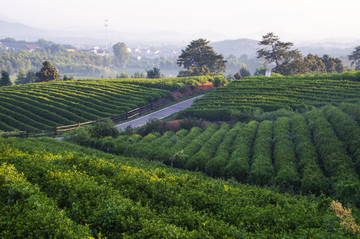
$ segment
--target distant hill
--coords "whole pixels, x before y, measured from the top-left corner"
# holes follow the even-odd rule
[[[331,56],[336,57],[346,56],[350,54],[353,52],[355,47],[351,47],[343,48],[338,47],[314,46],[305,46],[303,47],[299,47],[299,49],[302,53],[304,55],[308,55],[309,53],[314,54],[321,56],[325,54],[327,54]]]
[[[208,31],[202,31],[194,34],[171,31],[145,32],[139,33],[133,33],[109,30],[108,33],[108,41],[110,45],[120,41],[124,42],[129,46],[135,46],[144,44],[148,46],[156,46],[158,47],[170,45],[183,49],[190,41],[199,38],[212,39],[210,44],[216,52],[220,53],[227,57],[230,55],[234,55],[238,57],[245,54],[249,57],[256,57],[256,52],[260,47],[257,40],[249,39],[245,38],[232,40],[214,41],[214,39],[226,39],[226,36],[219,33]],[[28,26],[24,24],[11,22],[0,16],[0,38],[12,37],[18,40],[35,41],[42,38],[62,44],[76,44],[80,46],[104,45],[104,30],[95,26],[89,27],[74,26],[67,29],[58,29],[48,30]],[[294,42],[296,47],[305,55],[311,53],[320,55],[327,54],[334,57],[346,56],[350,54],[356,46],[360,45],[360,39],[328,39],[326,40],[305,43],[301,44]]]
[[[228,40],[210,43],[211,47],[212,46],[216,52],[221,54],[225,57],[227,57],[230,55],[240,56],[245,54],[249,56],[250,57],[255,57],[256,55],[256,50],[259,48],[258,41],[250,39],[243,38],[243,39],[232,40]]]
[[[0,34],[0,38],[10,37],[23,40],[30,41],[38,40],[39,38],[43,38],[47,36],[48,32],[45,30],[40,29],[31,27],[23,24],[17,23],[12,23],[2,20],[0,20],[0,30],[1,28]]]

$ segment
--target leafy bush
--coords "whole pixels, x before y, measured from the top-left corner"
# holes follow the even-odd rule
[[[155,132],[162,133],[165,131],[165,122],[160,120],[156,118],[152,118],[154,119],[151,119],[143,126],[137,130],[137,133],[143,136],[144,136],[151,133]]]
[[[99,122],[88,128],[89,133],[91,138],[93,138],[97,139],[109,136],[115,138],[119,135],[119,131],[115,128],[115,124],[110,120],[103,122]]]
[[[91,136],[89,130],[85,127],[80,127],[75,130],[72,131],[65,136],[64,139],[66,141],[78,144],[83,146],[90,147],[94,145],[95,141],[94,139],[91,139]]]
[[[119,131],[115,128],[115,124],[110,120],[103,122],[99,122],[91,126],[80,127],[68,133],[65,137],[65,141],[70,141],[68,142],[76,143],[80,145],[89,147],[95,145],[96,140],[102,139],[102,138],[110,136],[110,137],[115,138],[119,136],[120,135]]]
[[[201,120],[198,119],[194,117],[185,117],[184,119],[180,120],[180,128],[182,129],[191,130],[191,128],[196,127],[202,127],[202,125]]]
[[[13,165],[3,163],[0,167],[0,212],[2,216],[0,228],[0,238],[59,238],[91,238],[91,233],[88,227],[77,224],[72,220],[68,218],[64,210],[60,209],[53,200],[40,191],[39,187],[28,182],[23,174],[19,173]]]
[[[226,78],[222,75],[217,75],[213,77],[213,86],[215,87],[224,86],[227,82]]]

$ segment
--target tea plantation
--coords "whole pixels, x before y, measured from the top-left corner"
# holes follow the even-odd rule
[[[356,234],[346,229],[330,207],[331,199],[323,197],[319,198],[276,193],[270,190],[241,184],[234,181],[215,180],[196,173],[169,168],[163,165],[131,158],[118,157],[113,155],[50,139],[0,139],[0,193],[1,215],[0,234],[1,238],[163,238],[351,238],[357,238]]]

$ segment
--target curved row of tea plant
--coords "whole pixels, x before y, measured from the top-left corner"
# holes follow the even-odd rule
[[[360,81],[360,71],[356,71],[352,72],[337,73],[317,74],[309,74],[303,75],[283,76],[276,76],[272,77],[262,76],[250,76],[245,78],[254,78],[261,79],[265,80],[271,78],[275,78],[294,79],[307,79],[311,80],[316,79],[322,79],[337,80],[356,81]]]
[[[107,117],[112,115],[125,113],[127,111],[160,99],[170,94],[170,91],[166,90],[143,87],[137,85],[103,80],[85,80],[81,81],[55,82],[48,83],[29,84],[11,87],[1,87],[0,92],[0,100],[2,103],[0,107],[0,130],[4,131],[45,129],[56,126],[73,124],[79,122],[84,122]]]
[[[281,117],[274,121],[267,120],[260,123],[253,121],[247,124],[237,123],[232,127],[223,123],[219,128],[215,123],[208,126],[203,130],[194,126],[190,131],[182,130],[176,133],[168,132],[162,135],[158,133],[151,133],[144,137],[137,135],[123,135],[115,139],[107,137],[98,140],[90,138],[85,139],[80,134],[76,135],[82,139],[82,145],[94,147],[108,152],[141,158],[154,161],[160,161],[175,167],[203,172],[214,177],[234,178],[239,181],[262,186],[276,186],[282,191],[320,194],[323,193],[334,196],[338,199],[360,205],[360,201],[356,195],[360,194],[359,138],[360,126],[348,115],[335,106],[327,106],[322,108],[309,111],[304,116],[299,114],[292,117]],[[76,137],[69,139],[77,142]],[[348,194],[351,188],[352,193]]]
[[[1,180],[0,187],[0,212],[2,216],[0,230],[0,238],[21,238],[25,237],[32,238],[50,238],[54,237],[63,238],[91,238],[91,233],[88,227],[80,225],[67,217],[65,211],[60,209],[53,200],[40,190],[38,186],[34,185],[27,181],[23,174],[19,173],[14,166],[1,162],[0,165],[0,176]]]
[[[301,111],[306,110],[312,106],[323,106],[329,103],[344,103],[342,102],[354,103],[360,101],[360,74],[357,73],[358,80],[346,80],[346,75],[339,74],[345,78],[341,79],[329,79],[323,78],[317,75],[312,77],[252,77],[234,81],[225,87],[219,88],[198,100],[189,108],[184,111],[181,116],[189,116],[213,120],[229,120],[233,119],[238,120],[248,119],[258,112],[263,112],[274,111],[282,108]]]
[[[123,238],[306,238],[315,237],[357,238],[356,234],[346,231],[330,208],[331,199],[300,196],[282,195],[269,190],[241,184],[231,181],[215,180],[196,173],[166,167],[162,164],[119,157],[74,145],[49,139],[0,139],[0,199],[2,220],[0,226],[0,237],[9,238],[33,237],[40,238],[87,238],[92,237]],[[227,126],[223,126],[218,130],[225,130]],[[167,137],[172,137],[168,132]]]

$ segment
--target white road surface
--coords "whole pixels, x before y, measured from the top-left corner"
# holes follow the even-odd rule
[[[184,101],[178,103],[165,108],[142,117],[123,123],[116,125],[116,127],[120,132],[130,126],[133,128],[139,127],[145,125],[149,120],[154,119],[162,119],[173,114],[191,106],[193,104],[194,100],[203,96],[204,95],[200,95]]]

